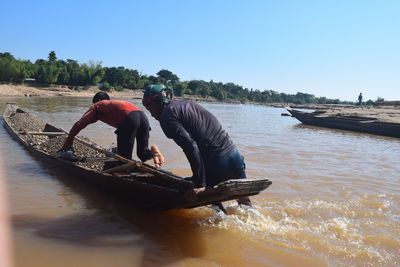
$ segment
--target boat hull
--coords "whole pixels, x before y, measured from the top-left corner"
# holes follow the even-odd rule
[[[304,124],[322,127],[337,129],[368,133],[378,135],[394,137],[400,138],[400,124],[397,123],[383,122],[368,118],[354,117],[348,116],[344,117],[324,116],[318,113],[309,113],[291,109],[287,108],[291,115],[298,120]]]

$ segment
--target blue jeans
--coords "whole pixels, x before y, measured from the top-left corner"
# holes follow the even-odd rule
[[[235,179],[246,178],[244,157],[240,155],[240,154],[236,147],[234,149],[222,156],[217,158],[210,158],[205,160],[206,186],[213,186],[221,182],[231,179]]]

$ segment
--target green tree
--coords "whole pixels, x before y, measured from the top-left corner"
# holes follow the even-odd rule
[[[84,85],[85,83],[85,76],[83,68],[82,68],[76,60],[68,59],[67,59],[66,63],[66,67],[69,77],[69,84],[67,85],[75,85],[73,86],[80,85]]]
[[[101,87],[101,89],[108,92],[112,90],[112,86],[106,81],[104,82],[103,83]]]
[[[13,61],[14,63],[15,59],[10,53],[6,52],[7,53],[0,53],[0,81],[7,82],[11,82],[13,78],[15,71],[16,71],[14,66],[13,65]]]
[[[152,75],[151,74],[148,78],[148,80],[149,80],[151,84],[156,84],[160,83],[158,77],[156,77]]]
[[[35,63],[37,71],[36,72],[35,77],[38,83],[45,85],[48,85],[57,83],[60,70],[57,65],[56,62],[50,62],[42,59],[38,59]]]
[[[75,60],[69,59],[65,60],[58,60],[55,51],[50,51],[47,60],[39,59],[33,64],[27,60],[19,60],[9,53],[0,53],[0,81],[6,82],[21,83],[28,77],[36,78],[37,82],[46,85],[55,83],[75,86],[91,84],[95,85],[102,81],[104,90],[122,90],[122,88],[129,88],[131,89],[142,88],[149,84],[156,84],[163,83],[174,88],[176,95],[190,94],[200,95],[204,97],[212,96],[220,100],[233,99],[244,101],[248,100],[262,103],[275,102],[287,102],[300,104],[313,103],[330,103],[335,104],[348,102],[342,102],[337,99],[329,99],[325,97],[316,97],[310,94],[298,92],[295,94],[280,93],[272,90],[256,90],[245,88],[239,85],[230,82],[226,83],[216,82],[212,80],[208,82],[201,80],[195,80],[180,82],[178,77],[172,72],[166,69],[161,69],[156,76],[150,75],[151,76],[143,75],[136,70],[119,67],[103,68],[100,62],[90,61],[86,64],[80,64]],[[379,97],[376,101],[366,101],[369,103],[375,103],[385,100]]]
[[[125,83],[125,68],[123,67],[112,67],[110,68],[106,68],[105,73],[103,80],[106,81],[108,81],[112,86],[116,86],[118,85],[123,86]]]
[[[67,70],[66,66],[64,66],[59,68],[59,73],[58,77],[57,84],[64,85],[69,85],[70,83],[70,76]]]
[[[44,64],[40,66],[39,65],[39,70],[38,75],[39,75],[37,79],[39,83],[46,85],[48,85],[56,83],[58,79],[59,71],[57,67],[57,66],[50,64]]]
[[[34,73],[34,70],[33,65],[30,61],[26,60],[22,60],[18,61],[15,61],[16,68],[16,72],[14,76],[13,81],[15,83],[20,83],[24,82],[26,78],[33,77]]]
[[[202,96],[203,97],[209,96],[211,93],[211,88],[207,85],[209,84],[203,83],[205,84],[201,84],[199,91],[198,89],[198,94]]]
[[[174,74],[170,71],[165,69],[161,69],[157,74],[158,78],[160,78],[167,83],[171,82],[173,84],[179,81],[179,80],[178,76]]]
[[[85,76],[86,84],[95,85],[96,85],[103,79],[105,72],[101,65],[101,62],[89,61],[89,63],[87,64],[83,64],[82,66]]]
[[[225,92],[222,88],[214,87],[212,91],[212,94],[211,95],[220,101],[222,101],[226,100],[227,96],[226,90]]]
[[[198,80],[193,80],[189,81],[189,82],[187,86],[187,90],[188,88],[192,93],[193,94],[197,95],[199,92],[201,87],[202,81]]]
[[[138,83],[140,78],[139,72],[137,70],[129,69],[125,69],[124,75],[125,77],[125,82],[123,86],[126,88],[133,89],[137,88]]]
[[[144,87],[148,85],[152,83],[146,78],[148,77],[144,76],[141,76],[136,86],[136,88],[141,89],[146,88]]]
[[[317,99],[317,103],[320,104],[326,104],[328,101],[329,100],[325,97],[320,97]]]
[[[48,60],[50,63],[54,63],[58,60],[57,59],[55,51],[50,51],[48,56]]]
[[[177,82],[173,88],[175,96],[182,96],[184,91],[185,91],[186,87],[186,84],[184,83],[178,82],[178,84]]]

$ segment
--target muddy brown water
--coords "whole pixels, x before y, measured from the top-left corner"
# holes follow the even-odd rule
[[[274,182],[267,190],[252,198],[255,205],[255,209],[241,209],[233,202],[227,202],[228,215],[217,213],[208,208],[172,211],[161,213],[146,213],[105,195],[94,188],[38,160],[11,138],[4,128],[0,127],[0,144],[7,182],[12,218],[14,259],[16,266],[264,266],[399,266],[400,255],[400,139],[306,126],[289,117],[281,117],[282,109],[250,105],[202,104],[218,117],[245,157],[248,177],[268,177]],[[68,130],[90,105],[90,98],[0,98],[0,109],[4,110],[5,102],[16,102],[23,108],[51,123]],[[156,121],[149,116],[151,125],[151,144],[157,144],[166,157],[165,168],[183,176],[190,176],[190,168],[181,150],[163,135]],[[98,121],[80,133],[109,148],[116,139],[112,128]],[[138,100],[131,101],[141,107]]]

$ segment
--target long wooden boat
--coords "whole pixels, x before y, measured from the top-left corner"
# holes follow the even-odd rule
[[[387,122],[381,121],[375,118],[371,118],[354,116],[331,116],[324,114],[324,111],[306,112],[295,110],[289,107],[286,107],[286,110],[295,118],[304,124],[322,127],[354,131],[386,136],[396,137],[400,137],[400,124],[398,123]]]
[[[98,188],[115,196],[131,202],[134,206],[155,210],[165,210],[179,208],[192,208],[211,204],[215,204],[242,197],[255,195],[272,185],[268,178],[240,179],[234,179],[223,182],[211,188],[207,188],[204,192],[198,195],[197,202],[188,202],[184,197],[184,193],[194,186],[192,182],[166,171],[141,162],[123,158],[96,144],[89,139],[82,137],[77,137],[73,147],[77,156],[85,160],[73,162],[60,157],[58,153],[67,135],[65,131],[44,121],[36,116],[20,109],[16,103],[7,103],[6,109],[3,115],[3,125],[10,135],[36,156],[49,168],[60,169],[71,178],[90,182]],[[103,170],[105,161],[115,159],[126,163],[122,166]]]

